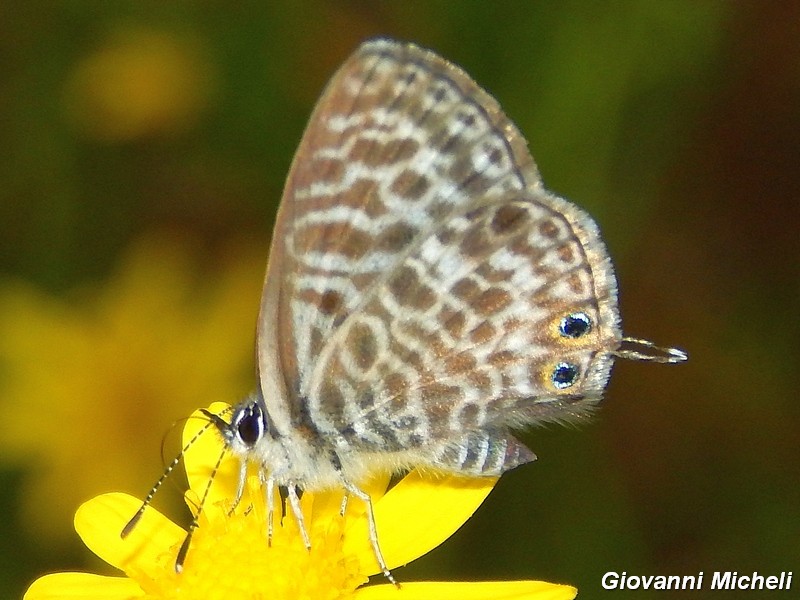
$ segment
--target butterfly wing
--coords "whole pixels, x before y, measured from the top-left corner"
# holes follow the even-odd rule
[[[292,165],[276,223],[258,326],[257,355],[261,388],[275,428],[285,432],[295,423],[306,420],[311,377],[325,346],[338,328],[362,305],[367,294],[413,244],[454,211],[478,198],[499,198],[508,191],[539,187],[538,172],[519,131],[503,114],[496,102],[457,67],[416,46],[378,40],[363,44],[335,74],[315,108]]]
[[[544,190],[522,136],[493,100],[457,67],[416,46],[379,41],[364,44],[334,76],[312,116],[290,174],[276,228],[259,325],[259,363],[262,387],[272,417],[276,410],[286,425],[303,423],[341,449],[379,453],[404,452],[415,460],[464,471],[495,473],[533,457],[509,432],[509,427],[579,415],[599,399],[611,366],[611,354],[620,340],[614,275],[594,222],[579,209]],[[579,337],[563,334],[563,320],[571,315],[584,316],[590,325]]]
[[[425,237],[374,287],[326,344],[311,381],[309,408],[320,430],[343,436],[350,447],[373,451],[421,449],[412,459],[461,470],[496,473],[519,463],[518,446],[507,428],[580,417],[601,398],[620,339],[613,273],[592,221],[566,202],[541,191],[511,192],[497,201],[481,202],[447,218],[431,235]],[[578,315],[586,321],[578,336],[563,324]]]

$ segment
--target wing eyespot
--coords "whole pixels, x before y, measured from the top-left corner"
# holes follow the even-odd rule
[[[562,337],[574,339],[582,337],[591,331],[592,327],[592,322],[589,316],[584,312],[573,312],[561,319],[558,328],[559,332]]]
[[[580,375],[580,370],[578,366],[574,364],[565,362],[559,362],[552,371],[550,379],[555,388],[561,390],[566,389],[574,385],[577,381]]]

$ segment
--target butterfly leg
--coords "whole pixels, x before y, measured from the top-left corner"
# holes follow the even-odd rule
[[[247,461],[241,460],[240,470],[237,483],[237,487],[234,499],[231,506],[227,512],[230,517],[242,501],[247,475]]]
[[[344,516],[347,508],[348,500],[349,496],[347,492],[343,496],[342,501],[340,507],[340,516]]]
[[[367,508],[366,512],[367,516],[370,541],[378,564],[385,577],[396,586],[400,587],[390,571],[382,554],[379,544],[376,524],[374,515],[372,499],[370,495],[348,481],[343,480],[343,484],[347,492],[354,495],[365,503]]]
[[[271,546],[274,530],[274,477],[267,477],[265,484],[265,490],[267,509],[267,524],[268,546]]]
[[[297,485],[293,482],[290,481],[287,485],[288,498],[290,506],[295,517],[306,548],[310,551],[311,547],[310,539],[306,529],[299,498],[297,491]]]

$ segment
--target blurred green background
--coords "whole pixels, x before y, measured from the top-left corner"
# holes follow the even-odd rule
[[[48,570],[102,569],[72,532],[71,517],[79,503],[102,491],[123,490],[142,497],[161,470],[159,447],[165,435],[170,454],[174,421],[215,400],[235,401],[251,389],[253,329],[272,224],[286,172],[315,99],[336,67],[365,38],[384,35],[417,42],[461,65],[498,99],[526,136],[548,187],[586,208],[598,220],[617,266],[625,331],[689,350],[688,365],[618,364],[596,422],[579,430],[548,428],[524,436],[541,460],[505,476],[479,512],[445,545],[395,575],[401,580],[534,578],[575,584],[582,598],[600,598],[602,573],[689,575],[724,570],[770,574],[793,569],[800,587],[800,404],[799,399],[800,311],[800,4],[679,0],[605,2],[210,2],[0,2],[0,457],[0,597],[18,598],[32,579]],[[680,592],[616,592],[634,598],[676,598]],[[172,488],[156,504],[179,503],[181,493]],[[731,592],[724,597],[760,597],[759,593]],[[708,589],[690,598],[720,597]]]

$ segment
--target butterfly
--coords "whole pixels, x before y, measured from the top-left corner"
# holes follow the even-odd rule
[[[340,489],[366,503],[371,544],[384,575],[394,582],[381,552],[370,497],[359,485],[372,473],[420,467],[475,477],[497,476],[536,457],[514,434],[514,430],[541,423],[570,421],[586,416],[601,399],[615,357],[673,363],[687,360],[685,352],[622,336],[613,266],[595,223],[583,210],[545,189],[524,138],[495,100],[458,67],[417,45],[380,39],[363,43],[332,77],[314,110],[291,167],[275,225],[257,328],[258,389],[224,417],[205,412],[224,440],[226,449],[241,460],[240,497],[249,463],[259,470],[271,508],[276,487],[285,488],[289,505],[309,549],[298,492]],[[191,528],[177,561],[182,565],[191,537]]]

